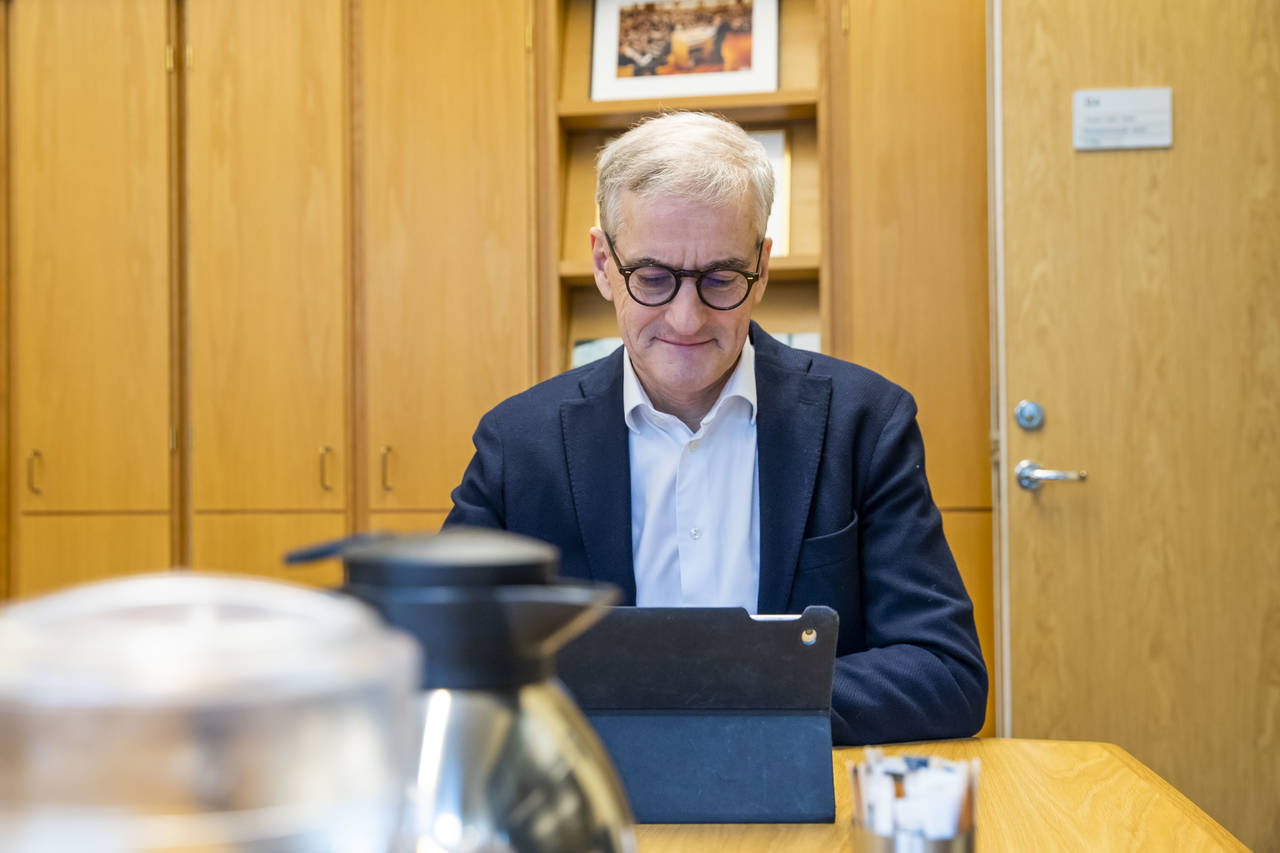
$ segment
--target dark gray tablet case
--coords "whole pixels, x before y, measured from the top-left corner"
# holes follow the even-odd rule
[[[558,673],[592,724],[617,768],[638,823],[831,822],[835,814],[829,714],[838,617],[830,607],[808,607],[801,616],[782,621],[752,619],[742,608],[617,608],[558,654]]]

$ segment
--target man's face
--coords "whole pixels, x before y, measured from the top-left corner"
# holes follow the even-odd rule
[[[744,303],[729,311],[713,309],[701,302],[693,279],[684,279],[673,300],[658,307],[643,306],[630,297],[600,228],[591,229],[591,238],[596,284],[605,299],[614,303],[618,327],[639,379],[656,406],[669,412],[672,406],[704,405],[709,409],[735,365],[748,332],[750,313],[765,291],[771,241],[766,240],[760,255],[760,276]],[[702,269],[720,264],[754,272],[759,236],[753,230],[744,204],[725,208],[676,199],[643,199],[626,192],[621,199],[622,229],[612,236],[619,262],[626,267],[652,261],[677,269]]]

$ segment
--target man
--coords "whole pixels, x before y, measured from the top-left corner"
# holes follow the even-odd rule
[[[762,147],[731,122],[704,114],[676,113],[645,121],[607,146],[599,156],[597,198],[601,226],[590,231],[596,286],[615,311],[624,347],[598,361],[556,377],[503,402],[483,418],[475,434],[476,453],[454,495],[447,523],[495,526],[538,537],[561,548],[563,575],[609,581],[623,587],[625,603],[656,606],[742,606],[754,613],[801,612],[807,605],[831,605],[841,616],[831,718],[836,743],[871,743],[971,735],[984,719],[987,681],[968,598],[947,545],[925,475],[923,447],[912,398],[903,389],[858,366],[783,346],[749,319],[766,291],[771,241],[763,236],[773,194],[773,173]]]

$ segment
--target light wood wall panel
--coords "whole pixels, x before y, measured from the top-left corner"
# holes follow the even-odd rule
[[[347,204],[344,3],[340,0],[189,0],[183,4],[188,51],[186,116],[189,269],[190,393],[193,430],[193,501],[196,509],[337,509],[346,505],[349,456],[346,425],[347,317]]]
[[[10,392],[9,348],[10,344],[9,317],[10,290],[8,240],[8,215],[9,201],[7,195],[0,203],[0,353],[4,354],[3,366],[0,370],[0,601],[8,597],[11,585],[10,570],[13,560],[11,548],[13,519],[10,512],[11,505],[10,413],[13,407]],[[9,4],[0,4],[0,167],[7,171],[9,162],[8,131],[9,100],[8,95],[8,26]]]
[[[343,579],[341,563],[336,559],[307,564],[285,565],[282,558],[288,551],[345,536],[345,516],[339,512],[320,513],[298,512],[294,513],[201,513],[196,516],[194,524],[194,545],[191,567],[200,570],[252,575],[324,587],[339,586]]]
[[[8,5],[9,144],[8,183],[13,392],[16,428],[11,459],[20,510],[165,510],[170,502],[168,127],[165,0],[104,0],[88,4],[61,0],[16,0]]]
[[[943,510],[944,531],[958,566],[967,591],[974,604],[974,617],[979,640],[987,668],[989,685],[986,718],[979,737],[995,736],[996,660],[992,559],[992,514],[991,510],[969,511],[947,511]]]
[[[16,531],[18,547],[11,592],[15,598],[29,597],[53,591],[71,585],[135,573],[168,570],[170,562],[169,517],[164,513],[122,515],[106,514],[27,515],[22,518]]]
[[[846,176],[832,184],[834,274],[829,283],[834,354],[875,369],[910,390],[918,402],[935,500],[943,507],[990,507],[990,406],[987,246],[985,3],[980,0],[849,0],[849,34],[837,40],[836,91],[847,91],[847,101],[834,104],[832,161],[848,157]]]
[[[369,508],[444,510],[472,452],[470,437],[481,415],[502,399],[525,388],[533,378],[534,305],[531,200],[531,82],[522,5],[500,0],[441,5],[383,0],[366,0],[363,4],[363,131],[365,356]]]

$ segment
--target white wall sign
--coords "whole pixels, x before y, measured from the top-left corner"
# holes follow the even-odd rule
[[[1162,148],[1172,146],[1172,90],[1168,87],[1101,89],[1079,90],[1073,93],[1073,133],[1075,150]]]

